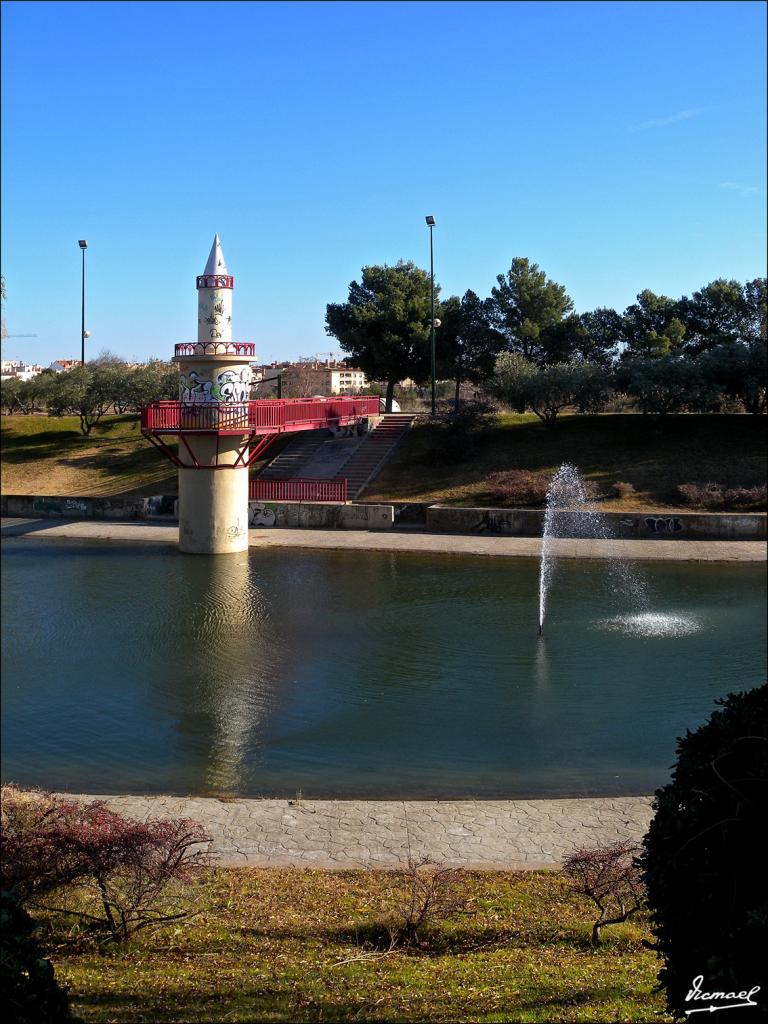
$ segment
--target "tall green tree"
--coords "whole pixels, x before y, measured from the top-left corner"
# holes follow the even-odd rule
[[[526,258],[516,256],[506,274],[497,275],[497,286],[492,289],[489,305],[490,323],[499,333],[507,350],[521,355],[526,359],[542,364],[546,361],[546,348],[543,336],[573,311],[573,302],[567,294],[565,287],[547,278],[545,272]]]
[[[679,306],[681,319],[685,326],[685,353],[696,356],[719,346],[744,343],[749,332],[749,307],[744,287],[736,280],[716,279],[688,297],[681,298]]]
[[[685,331],[680,304],[666,296],[657,294],[646,288],[637,295],[637,301],[626,309],[622,317],[622,340],[624,347],[622,353],[622,359],[638,359],[659,358],[676,353],[681,347]]]
[[[111,365],[104,366],[91,363],[84,366],[78,365],[68,371],[58,374],[47,400],[49,412],[54,416],[73,415],[78,416],[82,433],[88,437],[93,428],[114,404],[115,398],[116,376]]]
[[[744,340],[751,346],[758,345],[765,347],[768,342],[768,303],[767,299],[768,279],[764,278],[757,278],[744,285],[743,292],[746,308]]]
[[[394,388],[397,382],[409,377],[419,383],[427,381],[430,371],[430,330],[431,326],[430,275],[412,262],[399,261],[395,266],[382,265],[362,267],[361,282],[351,281],[347,303],[327,304],[326,333],[336,338],[352,364],[361,368],[369,378],[386,382],[386,411],[391,411]],[[435,285],[435,296],[439,295],[439,286]]]
[[[581,314],[579,318],[583,336],[579,348],[570,357],[597,364],[607,368],[613,364],[618,353],[618,348],[622,335],[622,317],[616,310],[604,306]]]
[[[757,343],[753,345],[729,344],[721,345],[704,353],[695,361],[705,377],[713,387],[722,389],[723,393],[740,401],[748,413],[755,415],[764,415],[768,407],[768,350],[765,344]]]
[[[437,375],[442,379],[453,379],[455,383],[454,398],[454,410],[459,409],[461,384],[468,382],[479,382],[492,377],[495,360],[503,343],[501,337],[490,325],[488,311],[488,301],[480,299],[475,292],[468,290],[463,297],[451,296],[439,306],[441,325],[437,332]]]
[[[129,371],[125,399],[125,407],[131,411],[139,412],[144,405],[163,400],[177,400],[179,393],[179,372],[173,364],[160,360],[153,359],[149,362],[136,367]]]

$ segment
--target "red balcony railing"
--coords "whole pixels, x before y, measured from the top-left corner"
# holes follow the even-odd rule
[[[175,357],[190,356],[233,355],[248,357],[255,357],[256,353],[255,343],[210,341],[211,342],[181,343],[175,345]]]
[[[283,399],[261,400],[238,403],[184,403],[176,401],[163,401],[144,407],[141,416],[141,426],[143,431],[176,433],[189,431],[212,432],[275,433],[344,425],[379,413],[379,401],[377,397],[350,398],[341,397],[317,399]]]
[[[250,481],[249,500],[276,501],[329,502],[347,502],[348,479],[327,480],[303,479],[280,480],[276,479],[263,479],[257,477]]]

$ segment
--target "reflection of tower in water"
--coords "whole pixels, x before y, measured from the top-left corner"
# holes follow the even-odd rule
[[[213,792],[238,791],[241,787],[246,758],[258,747],[260,734],[273,706],[273,682],[280,657],[279,646],[267,601],[254,578],[255,572],[246,555],[238,553],[215,559],[183,559],[182,570],[190,603],[186,610],[184,629],[188,642],[188,654],[183,674],[191,687],[189,712],[196,724],[191,731],[196,745],[202,739],[206,749],[201,767],[206,789]],[[179,707],[179,726],[187,734],[189,722],[184,707]]]

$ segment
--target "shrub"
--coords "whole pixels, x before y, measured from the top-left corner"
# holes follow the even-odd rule
[[[44,957],[34,934],[35,924],[12,893],[4,889],[0,895],[0,997],[6,1013],[15,1024],[58,1024],[62,1022],[77,1024],[77,1019],[70,1012],[67,991],[59,986],[55,979],[53,965]]]
[[[560,363],[538,367],[518,354],[506,352],[499,356],[495,365],[495,374],[490,385],[494,394],[519,412],[530,409],[548,429],[554,428],[560,411],[570,406],[576,406],[580,412],[596,412],[604,408],[611,396],[613,389],[612,375],[606,368],[584,363]]]
[[[441,432],[440,443],[428,452],[425,460],[430,464],[453,465],[473,458],[485,438],[490,427],[489,414],[492,410],[490,404],[482,399],[465,400],[456,411],[452,403],[440,403],[434,422],[438,423]]]
[[[577,850],[564,861],[563,867],[570,880],[573,891],[591,900],[599,911],[599,915],[593,925],[591,939],[593,946],[601,943],[601,929],[608,925],[625,922],[632,915],[642,909],[644,902],[644,890],[639,866],[635,862],[635,854],[640,851],[631,843],[625,842],[608,846]]]
[[[622,481],[617,481],[612,484],[611,488],[613,496],[621,499],[630,497],[635,495],[636,491],[634,487],[631,483]]]
[[[616,383],[619,390],[626,392],[636,408],[646,415],[652,415],[660,421],[667,415],[685,410],[700,412],[716,408],[722,396],[722,392],[715,383],[708,378],[694,361],[667,354],[659,358],[626,359],[618,366]]]
[[[419,945],[422,931],[435,921],[466,911],[468,899],[463,890],[466,874],[463,869],[440,866],[425,858],[416,860],[410,856],[407,865],[391,872],[392,896],[392,918],[390,926],[391,946],[402,945]]]
[[[548,488],[551,480],[551,474],[531,472],[527,470],[514,469],[490,473],[486,482],[489,495],[492,500],[502,502],[508,502],[519,506],[543,505],[546,500]]]
[[[728,695],[706,723],[678,741],[678,755],[670,783],[655,793],[655,814],[645,839],[642,865],[657,948],[664,962],[659,976],[671,1015],[683,1016],[690,1007],[685,998],[695,978],[702,974],[705,991],[740,992],[762,982],[765,974],[765,936],[768,929],[768,890],[766,886],[765,849],[766,792],[768,788],[768,683],[748,692]],[[765,992],[760,999],[765,1013]]]
[[[41,791],[26,791],[10,785],[3,787],[2,816],[2,882],[21,902],[40,907],[42,900],[55,893],[64,903],[63,912],[76,915],[106,929],[113,940],[122,941],[145,927],[186,916],[187,911],[180,909],[178,883],[186,881],[192,869],[201,861],[202,853],[192,853],[192,848],[210,840],[200,825],[194,821],[153,819],[141,823],[111,811],[102,800],[84,804],[63,800]],[[67,897],[73,888],[92,890],[102,911],[97,915],[67,905]]]
[[[713,482],[705,483],[687,483],[678,486],[677,490],[679,495],[685,502],[694,506],[713,510],[737,508],[748,509],[765,509],[768,499],[767,488],[765,484],[749,488],[741,487],[729,488]]]

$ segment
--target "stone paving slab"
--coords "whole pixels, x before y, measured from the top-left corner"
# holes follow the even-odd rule
[[[272,529],[249,529],[250,548],[297,548],[387,551],[539,558],[542,541],[538,538],[462,535],[388,531],[384,533],[362,530]],[[642,560],[711,561],[765,561],[768,550],[765,543],[757,541],[702,541],[653,538],[640,540],[561,539],[555,542],[558,556],[566,558],[604,558],[613,557]],[[122,523],[110,521],[63,521],[59,519],[17,519],[3,518],[2,537],[26,536],[38,539],[57,539],[177,544],[179,527],[174,523]]]
[[[103,799],[115,810],[142,820],[151,817],[189,817],[201,822],[213,838],[208,851],[223,865],[296,866],[347,869],[397,866],[412,858],[427,857],[435,863],[483,869],[531,869],[555,868],[576,848],[628,840],[640,843],[651,819],[651,797],[622,797],[548,800],[406,801],[233,799],[224,801],[212,798],[159,796],[90,796],[67,794],[74,799]]]

